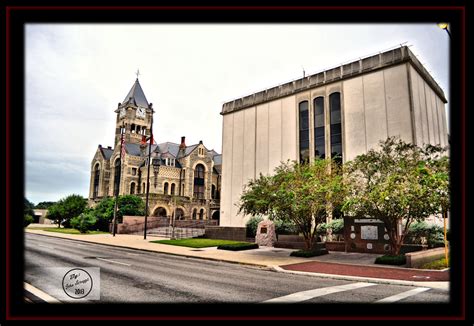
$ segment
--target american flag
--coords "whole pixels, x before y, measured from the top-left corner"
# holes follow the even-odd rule
[[[125,148],[125,144],[123,134],[121,136],[121,154],[122,160],[125,156],[125,152],[126,154]]]

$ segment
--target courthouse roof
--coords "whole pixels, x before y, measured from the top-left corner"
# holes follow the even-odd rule
[[[414,69],[419,73],[438,96],[446,103],[447,103],[443,90],[423,66],[410,49],[406,46],[402,46],[397,48],[370,56],[351,62],[305,77],[298,79],[240,98],[227,102],[223,104],[221,114],[223,115],[288,96],[304,91],[342,80],[354,77],[407,62],[410,62]]]
[[[137,106],[148,108],[149,105],[144,93],[140,85],[138,78],[137,78],[134,84],[123,101],[122,105],[123,104],[131,104]]]

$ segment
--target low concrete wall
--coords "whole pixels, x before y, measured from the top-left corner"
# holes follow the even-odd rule
[[[406,256],[406,266],[412,268],[417,268],[421,266],[426,263],[443,258],[444,258],[445,254],[445,248],[436,248],[432,249],[415,252],[408,253],[404,256]]]
[[[326,241],[326,249],[330,251],[342,251],[342,252],[346,251],[346,243],[342,241]]]
[[[238,241],[246,241],[246,227],[230,227],[210,226],[205,225],[205,237],[211,239],[233,240]]]

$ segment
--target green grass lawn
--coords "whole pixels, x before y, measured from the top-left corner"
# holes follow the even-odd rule
[[[220,245],[235,244],[241,244],[246,242],[233,241],[229,240],[208,239],[200,238],[195,238],[191,239],[168,240],[163,240],[149,241],[155,243],[166,244],[170,245],[183,246],[187,247],[196,248],[215,247]]]
[[[41,230],[45,231],[61,233],[68,234],[81,234],[78,230],[71,228],[55,228],[48,227],[44,228],[30,228],[36,230]],[[89,231],[86,233],[82,233],[87,235],[94,234],[108,234],[108,232],[98,231]]]

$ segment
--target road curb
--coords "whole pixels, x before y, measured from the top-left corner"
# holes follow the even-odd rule
[[[42,291],[30,284],[26,282],[24,282],[24,290],[36,297],[47,303],[55,303],[53,304],[61,303],[61,301]]]
[[[278,272],[301,275],[313,276],[317,277],[335,279],[354,281],[361,281],[382,284],[400,285],[411,286],[421,286],[435,288],[441,290],[449,291],[449,282],[422,282],[410,281],[391,279],[373,278],[369,277],[351,276],[346,275],[330,274],[310,272],[287,270],[284,269],[279,266],[267,266],[270,268]]]

